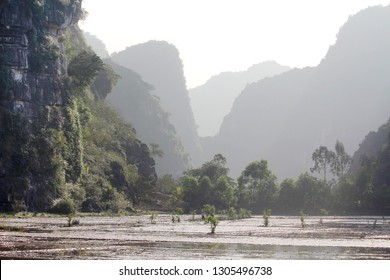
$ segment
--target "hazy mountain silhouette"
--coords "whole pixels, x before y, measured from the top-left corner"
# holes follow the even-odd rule
[[[353,176],[357,176],[361,164],[361,160],[363,155],[369,156],[369,157],[373,156],[377,157],[387,143],[390,135],[390,118],[387,123],[379,127],[378,131],[372,131],[367,134],[363,141],[360,145],[358,150],[354,153],[351,167],[350,172]]]
[[[155,144],[159,145],[159,149],[163,151],[163,157],[155,156],[156,166],[156,171],[159,176],[166,174],[171,174],[179,176],[189,167],[189,160],[185,153],[182,145],[176,134],[175,130],[169,119],[169,114],[161,109],[159,98],[151,94],[153,87],[143,81],[138,74],[109,60],[106,61],[121,78],[106,99],[113,107],[117,109],[126,121],[130,122],[136,130],[138,138],[148,144]]]
[[[107,101],[115,108],[116,108],[125,120],[133,125],[137,132],[138,137],[144,142],[148,144],[157,144],[163,153],[163,157],[155,156],[156,166],[156,171],[159,176],[167,174],[172,174],[176,176],[182,175],[182,172],[190,167],[190,160],[187,155],[173,125],[170,120],[170,114],[161,108],[160,99],[154,93],[154,86],[149,84],[144,81],[139,74],[114,62],[110,59],[106,59],[106,63],[110,65],[117,74],[121,76],[117,84],[107,98]],[[83,33],[88,43],[96,53],[108,54],[104,43],[94,35]]]
[[[212,154],[221,153],[227,157],[233,175],[238,175],[250,161],[261,159],[268,159],[271,168],[280,179],[289,176],[295,177],[300,173],[308,170],[312,165],[311,154],[320,144],[333,148],[337,139],[343,142],[348,153],[353,153],[368,131],[375,129],[388,120],[390,113],[390,39],[390,6],[386,7],[371,7],[350,18],[340,30],[335,45],[331,46],[326,56],[318,66],[313,68],[295,69],[272,78],[268,78],[249,85],[235,101],[231,113],[225,118],[218,135],[205,141],[206,155],[208,159]]]
[[[88,45],[90,45],[93,49],[96,54],[102,59],[110,57],[110,56],[105,44],[96,36],[91,34],[87,32],[83,32],[83,34],[84,38]]]
[[[273,61],[268,61],[254,65],[245,71],[235,72],[224,72],[210,78],[205,84],[189,90],[189,94],[191,99],[191,103],[195,118],[196,123],[198,126],[198,132],[200,136],[213,136],[217,134],[225,116],[230,112],[235,98],[239,95],[246,85],[260,80],[266,77],[271,77],[284,72],[290,70],[290,67],[281,65]]]
[[[130,47],[123,51],[112,55],[113,61],[140,74],[143,80],[154,86],[154,94],[159,97],[162,109],[170,114],[170,120],[174,127],[183,145],[185,150],[190,156],[194,164],[200,164],[201,150],[189,98],[183,71],[183,65],[176,47],[164,41],[150,41],[148,42]]]

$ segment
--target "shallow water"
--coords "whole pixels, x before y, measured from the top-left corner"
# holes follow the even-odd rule
[[[0,231],[0,259],[255,259],[259,258],[264,259],[390,259],[390,217],[324,217],[321,225],[319,216],[305,219],[306,226],[302,229],[299,217],[276,216],[271,218],[269,227],[262,226],[262,217],[256,216],[249,219],[230,221],[221,221],[216,230],[216,234],[211,235],[209,226],[200,220],[192,221],[192,216],[183,216],[180,223],[172,223],[170,215],[159,215],[156,220],[156,224],[151,224],[149,216],[113,217],[81,217],[79,226],[67,227],[67,218],[47,218],[39,217],[23,219],[0,219],[0,225],[21,227],[25,232]],[[374,227],[375,218],[377,222]]]

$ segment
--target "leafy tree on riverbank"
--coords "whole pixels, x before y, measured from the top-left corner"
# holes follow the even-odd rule
[[[252,211],[258,212],[260,213],[262,209],[271,208],[277,197],[278,191],[277,179],[268,167],[267,162],[268,161],[263,160],[259,161],[255,161],[249,164],[241,174],[238,180],[237,197],[238,195],[238,206],[241,208],[246,208]]]

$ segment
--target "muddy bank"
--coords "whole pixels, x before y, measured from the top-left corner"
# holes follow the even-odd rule
[[[14,218],[0,219],[0,225],[20,229],[19,231],[0,230],[0,259],[7,259],[249,259],[257,258],[266,259],[390,259],[390,217],[322,217],[312,217],[305,220],[306,227],[302,228],[299,217],[280,216],[271,218],[269,227],[262,226],[262,217],[230,221],[221,221],[216,230],[216,234],[211,235],[209,226],[200,220],[192,221],[192,216],[183,216],[180,223],[172,223],[171,215],[158,215],[153,225],[149,216],[111,217],[85,217],[77,218],[80,222],[78,226],[68,227],[66,218],[46,218],[40,217],[21,219]]]

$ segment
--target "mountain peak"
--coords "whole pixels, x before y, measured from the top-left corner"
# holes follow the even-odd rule
[[[264,78],[274,76],[289,70],[291,69],[287,66],[283,66],[273,61],[266,61],[251,66],[246,71],[232,72],[223,72],[210,78],[206,83],[198,87],[189,90],[192,105],[196,122],[199,126],[198,131],[201,136],[213,136],[217,134],[224,117],[229,113],[233,105],[234,100],[239,96],[246,85],[260,80]]]
[[[337,139],[343,142],[347,151],[352,152],[357,149],[359,142],[367,133],[386,121],[389,117],[390,87],[388,76],[390,72],[390,6],[385,7],[373,7],[352,16],[340,30],[336,44],[331,47],[323,61],[316,67],[292,70],[283,74],[254,83],[245,89],[235,103],[230,114],[225,118],[218,135],[208,141],[205,147],[206,155],[221,153],[232,163],[231,171],[236,176],[250,161],[264,159],[269,161],[271,167],[280,178],[295,177],[308,170],[312,166],[311,154],[320,145],[333,147]]]

